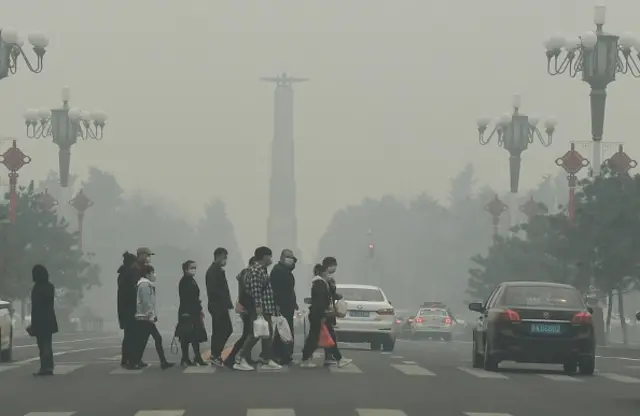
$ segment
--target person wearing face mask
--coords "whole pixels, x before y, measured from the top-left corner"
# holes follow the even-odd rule
[[[329,294],[332,307],[335,307],[335,302],[343,298],[336,290],[335,273],[337,269],[337,261],[335,257],[325,257],[322,262],[322,266],[326,269],[326,280],[329,286]],[[327,317],[325,322],[328,330],[333,340],[337,343],[336,333],[334,328],[337,323],[335,315]],[[325,366],[336,365],[338,361],[338,357],[334,357],[331,349],[325,349],[325,359],[324,364]]]
[[[156,277],[154,267],[147,264],[144,274],[139,280],[137,284],[137,305],[135,318],[137,322],[137,331],[140,337],[140,341],[139,350],[134,360],[135,364],[141,361],[149,336],[153,337],[155,343],[155,347],[160,361],[161,368],[165,370],[175,365],[167,361],[162,342],[162,338],[156,326],[157,319],[156,308],[156,289],[155,285]]]
[[[270,274],[270,278],[276,305],[280,314],[286,319],[293,335],[294,321],[294,315],[298,307],[295,290],[295,278],[293,272],[297,260],[291,249],[285,249],[281,251],[280,260],[272,269]],[[273,351],[277,361],[282,365],[287,365],[293,362],[293,343],[286,344],[282,341],[278,333],[275,333],[273,343]]]
[[[178,311],[179,319],[176,334],[179,339],[182,353],[181,366],[207,366],[202,358],[200,350],[200,342],[207,342],[207,335],[204,323],[204,315],[200,297],[200,290],[195,278],[197,267],[196,262],[192,260],[187,260],[182,265],[183,277],[180,279],[178,287],[179,291],[179,306]],[[189,359],[189,346],[192,347],[194,354],[194,362]]]
[[[208,309],[211,315],[212,321],[211,352],[211,364],[221,367],[223,367],[224,363],[222,357],[222,353],[229,338],[233,331],[233,328],[229,311],[234,309],[224,268],[227,262],[228,252],[225,248],[219,247],[214,252],[214,261],[207,271],[205,279],[208,298]]]

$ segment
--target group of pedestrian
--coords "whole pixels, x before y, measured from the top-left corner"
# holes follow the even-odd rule
[[[299,309],[296,296],[294,271],[297,259],[289,248],[282,251],[278,262],[269,273],[267,269],[272,263],[273,252],[269,247],[261,246],[256,249],[247,267],[237,275],[238,299],[233,303],[225,270],[229,252],[221,246],[213,252],[213,261],[205,275],[207,306],[211,319],[211,346],[209,364],[244,371],[253,371],[258,363],[267,370],[280,370],[282,366],[294,363],[293,352],[294,315]],[[137,370],[148,366],[142,360],[149,336],[153,337],[163,370],[174,365],[165,358],[161,335],[156,328],[155,285],[155,272],[150,260],[154,253],[147,247],[142,247],[134,254],[124,253],[122,264],[118,270],[118,314],[120,326],[124,331],[121,364],[123,368]],[[337,293],[334,276],[338,264],[334,257],[328,257],[315,266],[311,290],[311,304],[309,308],[309,332],[305,341],[301,366],[306,368],[314,367],[311,358],[318,345],[322,329],[326,329],[333,340],[333,346],[325,349],[325,364],[342,367],[352,362],[340,355],[335,334],[336,302],[342,297]],[[195,278],[197,267],[196,261],[188,260],[182,264],[182,274],[178,286],[179,301],[178,320],[175,331],[182,353],[180,366],[199,366],[208,365],[202,357],[200,344],[207,341],[208,337],[204,321],[205,316],[200,295],[201,291]],[[233,309],[240,315],[243,326],[242,334],[224,358],[225,346],[233,330],[230,313]],[[263,319],[268,327],[268,336],[257,336],[253,323]],[[278,317],[279,325],[288,324],[290,339],[283,339],[274,324],[274,317]],[[252,359],[252,349],[261,341],[261,353],[257,360]],[[195,355],[190,359],[190,349]]]

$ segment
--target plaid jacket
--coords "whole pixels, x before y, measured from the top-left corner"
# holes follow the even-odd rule
[[[255,264],[247,269],[245,277],[247,290],[256,308],[262,308],[262,312],[265,314],[276,314],[277,310],[274,296],[269,276],[265,267],[258,264]]]

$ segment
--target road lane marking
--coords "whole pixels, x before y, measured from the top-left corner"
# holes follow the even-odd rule
[[[110,374],[114,375],[127,374],[133,374],[137,375],[142,374],[142,372],[151,367],[153,365],[149,363],[147,367],[145,368],[138,369],[134,370],[130,370],[123,368],[117,368],[110,372]]]
[[[633,383],[635,384],[640,383],[640,379],[623,375],[612,373],[599,373],[598,376],[604,377],[609,379],[615,381],[623,383]]]
[[[77,412],[32,412],[25,415],[26,416],[71,416],[75,414]]]
[[[538,374],[539,376],[550,380],[557,381],[579,382],[582,382],[583,380],[573,377],[566,375],[542,374]]]
[[[65,375],[84,367],[84,365],[75,365],[63,363],[55,365],[54,374],[59,375]]]
[[[362,372],[355,364],[351,363],[351,364],[345,366],[341,368],[334,366],[329,367],[329,371],[333,373],[344,373],[357,374],[361,374]]]
[[[207,366],[187,366],[183,372],[185,374],[210,374],[215,373],[216,369],[215,367],[207,365]]]
[[[121,345],[114,346],[109,346],[95,347],[70,350],[55,352],[52,356],[56,357],[69,354],[100,350],[105,349],[121,348]],[[18,366],[31,363],[40,359],[39,357],[34,357],[27,359],[12,363],[14,365],[18,365]]]
[[[56,341],[52,342],[53,345],[59,345],[76,343],[103,340],[120,339],[122,337],[116,336],[112,336],[108,337],[90,338],[76,340]],[[14,349],[27,348],[36,348],[38,344],[28,344],[26,345],[14,345],[13,347]]]
[[[185,414],[185,410],[147,410],[145,411],[139,411],[134,415],[137,416],[181,416]]]
[[[619,360],[636,361],[640,361],[640,358],[619,357],[601,356],[595,356],[596,358],[601,359],[614,359]]]
[[[467,416],[512,416],[511,414],[503,413],[486,413],[468,412],[463,413]]]
[[[418,364],[414,361],[402,361],[403,364],[415,364],[413,365]]]
[[[393,355],[389,358],[394,359],[402,359],[405,357],[397,355]]]
[[[295,410],[288,408],[284,408],[280,409],[247,409],[246,416],[295,416]]]
[[[408,416],[405,412],[401,410],[389,409],[356,409],[359,416]]]
[[[407,365],[399,364],[391,366],[406,375],[425,376],[435,376],[435,373],[428,370],[417,365]]]
[[[456,367],[460,370],[474,376],[479,378],[494,379],[508,379],[508,377],[502,374],[482,370],[478,370],[464,367]]]

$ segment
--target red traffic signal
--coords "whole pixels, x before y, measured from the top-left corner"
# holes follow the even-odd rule
[[[369,244],[369,249],[373,249],[374,248],[374,244]]]

